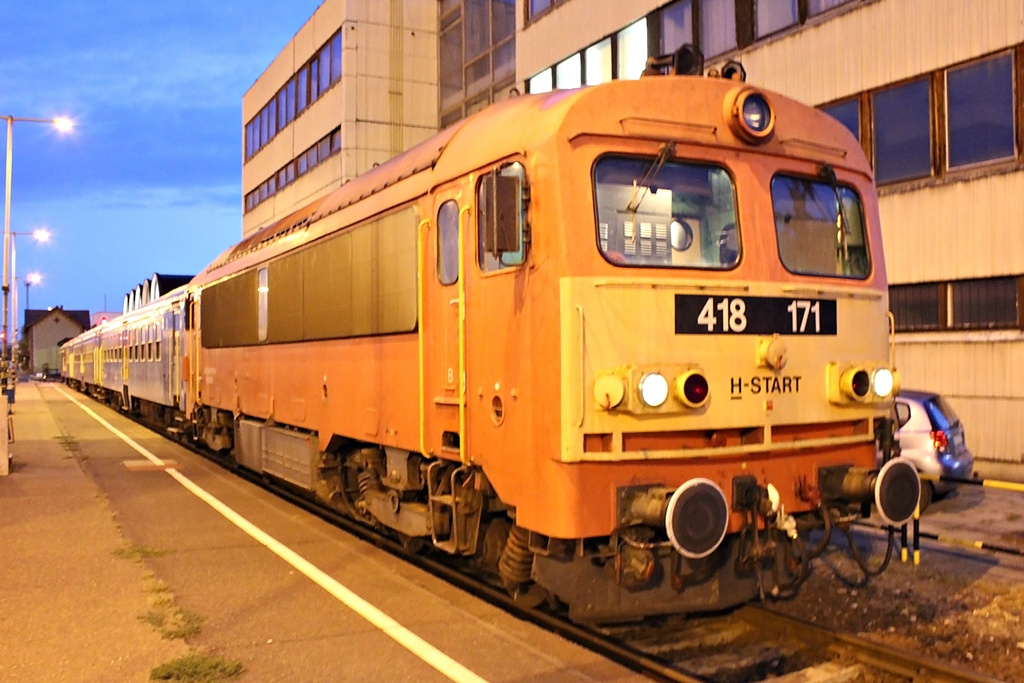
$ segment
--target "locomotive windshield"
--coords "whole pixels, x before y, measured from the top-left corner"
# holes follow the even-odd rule
[[[740,254],[740,244],[736,227],[735,193],[732,179],[723,167],[706,164],[668,162],[660,154],[657,159],[613,156],[602,157],[596,164],[594,174],[599,246],[603,256],[610,262],[618,265],[718,269],[728,269],[737,265]]]
[[[851,187],[804,178],[779,175],[772,179],[771,189],[778,246],[781,260],[787,270],[797,274],[864,279],[870,274],[870,262],[866,242],[862,206],[859,197]]]

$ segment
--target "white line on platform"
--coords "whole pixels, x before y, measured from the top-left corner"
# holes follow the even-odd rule
[[[283,544],[256,526],[175,469],[167,467],[166,472],[183,486],[257,541],[277,555],[344,604],[404,647],[453,681],[485,683],[485,680],[431,645]],[[70,393],[59,387],[58,391],[94,419],[157,467],[165,468],[165,462],[116,428]]]

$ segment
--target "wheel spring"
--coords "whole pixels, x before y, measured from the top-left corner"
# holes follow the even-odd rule
[[[533,554],[529,549],[529,531],[514,525],[510,530],[506,544],[499,563],[499,574],[506,588],[513,590],[526,582],[530,580],[533,561]]]

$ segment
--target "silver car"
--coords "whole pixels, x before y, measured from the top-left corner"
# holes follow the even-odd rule
[[[960,478],[972,478],[974,457],[966,445],[963,425],[950,404],[942,396],[932,392],[901,390],[894,403],[898,428],[896,434],[902,456],[911,461],[922,474]],[[922,480],[920,510],[924,511],[935,497],[946,494],[957,486],[957,482]]]

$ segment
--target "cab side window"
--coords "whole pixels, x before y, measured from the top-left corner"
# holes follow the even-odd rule
[[[529,240],[529,232],[526,220],[528,197],[525,169],[521,163],[514,162],[495,169],[481,176],[477,192],[478,262],[482,271],[489,272],[520,265],[525,262],[526,246]]]

